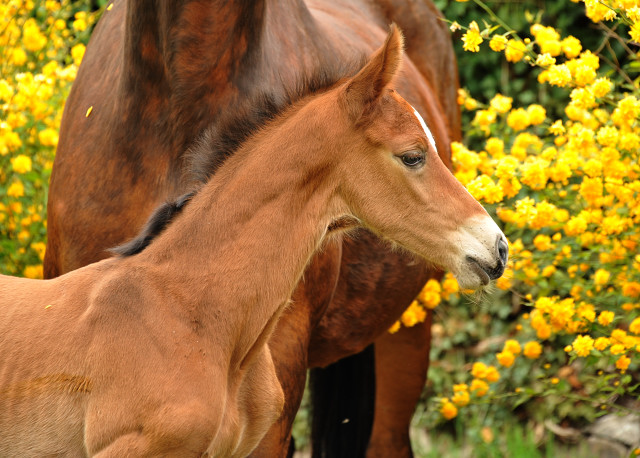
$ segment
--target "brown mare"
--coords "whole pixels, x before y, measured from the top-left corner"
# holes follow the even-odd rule
[[[393,80],[402,61],[402,35],[393,26],[385,43],[358,74],[332,89],[296,102],[241,145],[202,188],[157,210],[141,235],[118,249],[119,257],[101,261],[51,280],[32,280],[0,276],[0,355],[0,456],[89,455],[103,457],[144,456],[244,456],[252,451],[282,412],[284,398],[267,342],[313,254],[335,233],[360,225],[441,267],[452,270],[463,287],[476,288],[501,275],[506,262],[506,240],[498,227],[438,158],[433,141],[415,109],[393,90]],[[193,154],[208,159],[215,153],[206,135]]]
[[[432,130],[440,156],[448,165],[450,140],[460,139],[459,115],[456,102],[457,72],[448,31],[430,0],[238,1],[117,1],[102,18],[93,35],[65,109],[50,191],[45,275],[51,278],[108,256],[107,249],[133,237],[155,206],[191,190],[184,172],[184,150],[212,123],[210,135],[220,150],[230,151],[288,102],[352,74],[383,39],[389,23],[395,21],[406,33],[407,58],[397,84],[398,92],[420,112]],[[324,367],[376,343],[361,355],[344,360],[330,371],[313,372],[315,396],[330,395],[362,400],[354,412],[332,411],[335,418],[323,416],[322,406],[348,406],[344,400],[322,400],[312,412],[325,420],[314,427],[314,445],[334,456],[360,456],[368,448],[369,456],[410,456],[408,425],[424,385],[428,363],[430,321],[392,336],[386,332],[434,271],[401,252],[393,250],[363,229],[356,238],[330,242],[311,264],[294,296],[294,307],[287,309],[270,343],[277,371],[287,396],[284,414],[254,454],[269,457],[287,454],[290,426],[302,397],[308,367]],[[323,387],[321,382],[330,375],[349,375]],[[333,433],[341,433],[343,441],[332,442]]]

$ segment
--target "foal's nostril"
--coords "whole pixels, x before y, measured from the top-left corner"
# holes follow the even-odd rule
[[[508,259],[508,245],[505,239],[501,236],[499,236],[496,244],[496,248],[498,256],[504,267],[505,266],[506,266]]]

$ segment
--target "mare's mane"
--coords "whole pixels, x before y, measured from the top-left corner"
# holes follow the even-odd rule
[[[338,83],[341,79],[352,76],[366,64],[366,56],[362,55],[348,63],[337,64],[330,68],[320,68],[313,77],[301,79],[294,88],[285,88],[280,92],[262,92],[238,104],[235,110],[222,113],[215,122],[206,128],[185,155],[186,171],[187,178],[194,189],[172,201],[165,202],[154,211],[139,234],[130,241],[109,250],[113,254],[125,257],[134,255],[144,250],[175,218],[198,191],[215,173],[219,167],[253,135],[284,112],[292,105],[305,97],[326,91]]]

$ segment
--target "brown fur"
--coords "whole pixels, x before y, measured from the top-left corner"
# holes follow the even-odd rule
[[[137,255],[104,260],[51,280],[29,280],[2,276],[0,367],[0,455],[22,456],[47,454],[113,456],[245,456],[253,450],[282,412],[284,396],[267,343],[310,259],[322,244],[331,222],[350,214],[366,226],[432,262],[441,263],[458,244],[457,226],[464,227],[473,217],[487,212],[464,190],[431,150],[421,171],[406,168],[395,159],[408,148],[427,145],[427,139],[409,105],[389,88],[386,68],[397,68],[402,54],[400,32],[393,26],[387,42],[355,77],[331,91],[296,104],[241,146],[156,239]],[[441,211],[430,200],[447,190],[460,189]],[[407,209],[394,205],[397,196],[406,194]],[[352,91],[357,86],[372,95],[364,99]],[[352,120],[354,112],[366,113]]]
[[[208,125],[225,152],[237,146],[236,132],[242,139],[274,111],[279,111],[288,101],[350,75],[363,54],[367,55],[380,43],[390,22],[397,22],[404,31],[407,56],[396,86],[399,93],[420,111],[435,136],[441,159],[450,165],[449,141],[460,139],[460,119],[456,102],[457,70],[446,24],[440,20],[440,14],[429,0],[363,0],[333,1],[175,2],[150,0],[134,2],[116,1],[97,26],[66,105],[50,191],[45,276],[51,278],[108,256],[107,250],[134,236],[155,206],[190,190],[190,181],[184,179],[184,152]],[[364,348],[386,332],[433,272],[364,230],[358,237],[343,242],[345,246],[321,250],[294,295],[294,306],[287,310],[273,338],[272,345],[277,371],[287,394],[285,411],[272,438],[258,449],[269,457],[287,454],[289,435],[280,442],[282,431],[288,431],[300,401],[307,367],[324,366]],[[377,392],[389,404],[426,378],[422,364],[413,364],[413,379],[388,385],[388,393]],[[428,361],[426,341],[409,359]],[[394,425],[393,434],[405,438],[409,423]],[[408,456],[388,447],[376,450],[382,456]],[[256,101],[267,95],[266,112],[255,113]],[[225,121],[239,112],[249,121],[235,124]],[[393,338],[379,341],[393,353]],[[84,117],[89,105],[94,107],[90,117]],[[383,418],[384,412],[376,412],[376,422]],[[412,333],[414,339],[428,335]],[[293,341],[298,350],[289,351]]]

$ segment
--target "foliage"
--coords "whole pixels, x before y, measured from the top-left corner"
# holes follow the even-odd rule
[[[82,57],[96,15],[89,12],[88,2],[11,0],[0,4],[0,51],[2,55],[0,78],[0,272],[41,279],[46,235],[46,203],[47,191],[64,103]]]
[[[581,5],[571,3],[573,18],[578,12],[592,22],[600,33],[589,41],[601,44],[591,51],[584,41],[540,23],[540,15],[525,14],[513,29],[487,7],[485,16],[464,25],[452,20],[451,30],[460,30],[461,47],[467,52],[477,52],[495,65],[511,65],[542,89],[531,89],[531,95],[553,90],[556,109],[549,109],[536,98],[509,97],[497,91],[489,95],[480,87],[461,91],[459,101],[470,122],[464,126],[465,144],[453,144],[455,175],[501,224],[510,242],[510,263],[506,275],[495,283],[499,291],[485,300],[479,317],[492,321],[488,308],[494,308],[501,321],[491,323],[493,339],[474,330],[473,311],[460,313],[462,326],[470,326],[470,332],[457,332],[454,325],[439,330],[452,347],[474,334],[477,342],[486,337],[488,343],[472,365],[465,358],[456,362],[461,366],[468,364],[468,373],[450,377],[436,370],[438,389],[450,394],[433,401],[432,410],[440,413],[440,423],[455,418],[469,426],[468,434],[478,434],[479,428],[512,410],[538,421],[568,421],[577,424],[593,421],[597,416],[624,408],[615,401],[625,396],[638,397],[640,352],[640,256],[638,252],[640,213],[640,100],[638,43],[640,39],[640,4],[634,0],[587,1]],[[419,296],[400,321],[407,325],[420,320],[424,308],[433,308]],[[459,295],[450,296],[455,287],[450,285],[440,295],[459,307],[471,308],[475,305]],[[506,90],[519,90],[515,83]]]

